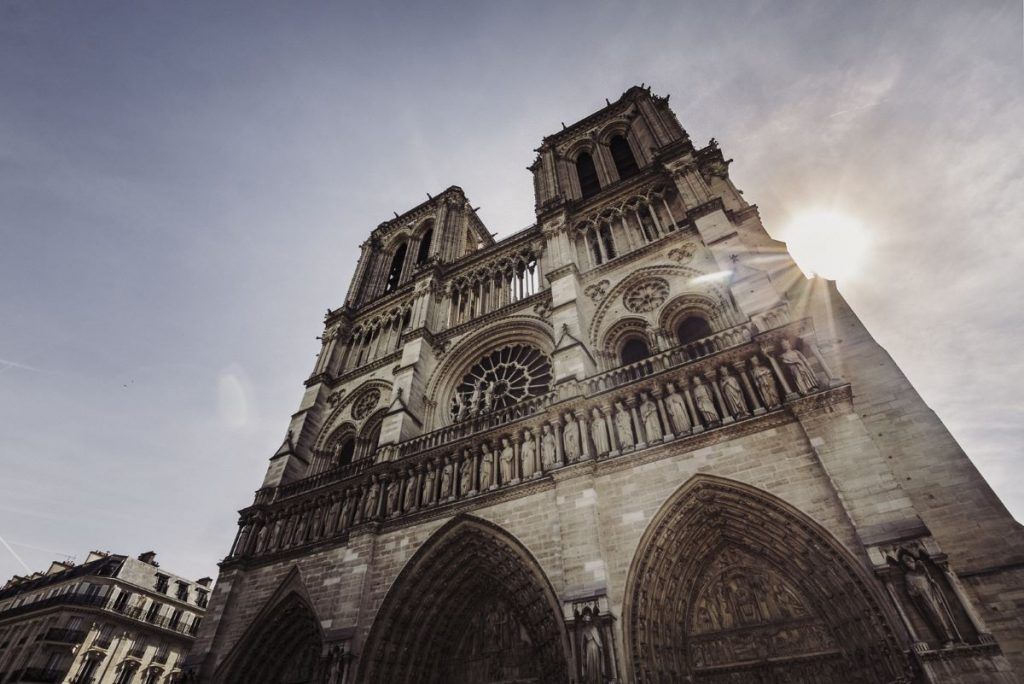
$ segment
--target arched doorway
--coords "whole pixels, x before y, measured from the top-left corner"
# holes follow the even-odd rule
[[[323,637],[315,614],[305,598],[295,591],[290,591],[257,618],[250,629],[233,651],[233,656],[226,663],[226,673],[215,680],[227,684],[314,684],[317,680],[317,670],[323,646]]]
[[[753,487],[719,478],[698,475],[676,492],[655,517],[641,541],[629,573],[624,620],[628,661],[637,682],[754,683],[796,682],[804,684],[900,682],[905,662],[879,589],[872,578],[828,532],[784,502]]]
[[[376,617],[361,658],[358,682],[405,682],[470,683],[569,682],[568,641],[558,600],[538,563],[518,541],[495,525],[463,515],[444,526],[415,554],[392,585]]]

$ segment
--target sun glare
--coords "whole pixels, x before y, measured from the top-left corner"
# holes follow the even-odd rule
[[[832,280],[845,281],[855,276],[861,270],[868,245],[868,235],[862,224],[852,216],[829,210],[815,210],[799,214],[787,225],[780,237],[787,245],[792,256],[802,270],[809,275],[815,274]]]

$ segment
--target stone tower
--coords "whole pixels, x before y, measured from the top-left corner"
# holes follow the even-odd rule
[[[496,242],[456,186],[371,231],[344,303],[326,316],[322,351],[286,435],[252,504],[240,512],[238,536],[226,558],[189,666],[199,682],[260,683],[297,682],[1015,682],[1024,665],[1024,534],[944,427],[827,280],[805,278],[733,184],[718,144],[695,147],[664,99],[635,86],[610,105],[543,140],[533,166],[537,224]]]

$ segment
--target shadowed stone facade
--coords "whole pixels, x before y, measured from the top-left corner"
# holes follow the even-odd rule
[[[664,99],[636,86],[602,110],[544,139],[533,166],[537,224],[495,243],[457,186],[377,227],[366,241],[345,303],[326,315],[322,350],[297,412],[251,506],[244,508],[189,664],[193,679],[204,682],[1015,682],[1024,664],[1024,534],[947,431],[828,281],[805,278],[729,179],[728,164],[716,142],[695,148]]]

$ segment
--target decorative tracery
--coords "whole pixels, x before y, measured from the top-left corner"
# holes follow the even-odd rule
[[[510,344],[487,353],[471,367],[457,387],[450,406],[450,415],[453,420],[459,420],[508,407],[516,403],[548,392],[551,386],[552,376],[550,359],[535,347],[523,344]]]

